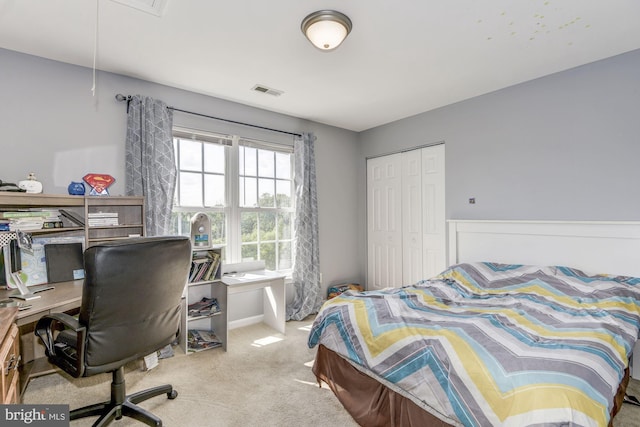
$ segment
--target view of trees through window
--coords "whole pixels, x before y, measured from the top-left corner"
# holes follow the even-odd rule
[[[223,261],[228,262],[263,260],[267,269],[285,271],[292,268],[293,217],[294,213],[292,195],[293,187],[291,151],[275,149],[273,144],[262,146],[257,142],[228,137],[201,141],[197,135],[188,139],[174,137],[178,177],[172,219],[172,232],[176,234],[189,235],[192,217],[198,212],[206,212],[211,222],[210,242],[214,245],[223,246]],[[229,158],[238,158],[238,164],[229,168]],[[231,155],[235,149],[237,155]]]

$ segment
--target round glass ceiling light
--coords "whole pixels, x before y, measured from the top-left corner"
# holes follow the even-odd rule
[[[339,12],[332,10],[320,10],[312,13],[305,17],[301,25],[301,30],[312,44],[321,50],[328,51],[335,49],[341,44],[350,32],[352,28],[352,22],[347,16]]]

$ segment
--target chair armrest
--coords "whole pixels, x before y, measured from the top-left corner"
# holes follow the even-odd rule
[[[77,334],[78,352],[79,357],[84,351],[84,341],[86,333],[86,328],[80,325],[79,321],[75,318],[65,313],[51,313],[40,318],[37,323],[34,332],[42,341],[45,346],[46,350],[48,356],[55,356],[55,342],[53,334],[54,329],[57,324],[62,324],[65,328],[73,330]]]

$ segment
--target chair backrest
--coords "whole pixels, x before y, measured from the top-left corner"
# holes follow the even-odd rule
[[[84,254],[85,277],[79,321],[87,330],[85,348],[85,374],[114,369],[129,361],[148,355],[175,340],[180,325],[181,311],[181,299],[187,279],[191,258],[191,245],[188,237],[180,236],[135,238],[95,245],[87,249]]]

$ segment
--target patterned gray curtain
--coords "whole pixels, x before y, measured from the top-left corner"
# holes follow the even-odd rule
[[[169,229],[172,206],[176,182],[176,167],[174,157],[172,130],[173,113],[164,102],[148,97],[133,95],[130,100],[128,107],[126,146],[126,195],[144,196],[145,200],[146,224],[146,235],[151,236],[167,235]]]
[[[302,320],[310,314],[319,312],[323,300],[321,292],[319,257],[318,221],[314,144],[315,137],[312,133],[306,133],[294,140],[294,173],[296,201],[296,216],[294,229],[296,238],[294,260],[292,277],[295,289],[295,298],[287,308],[287,320]]]

